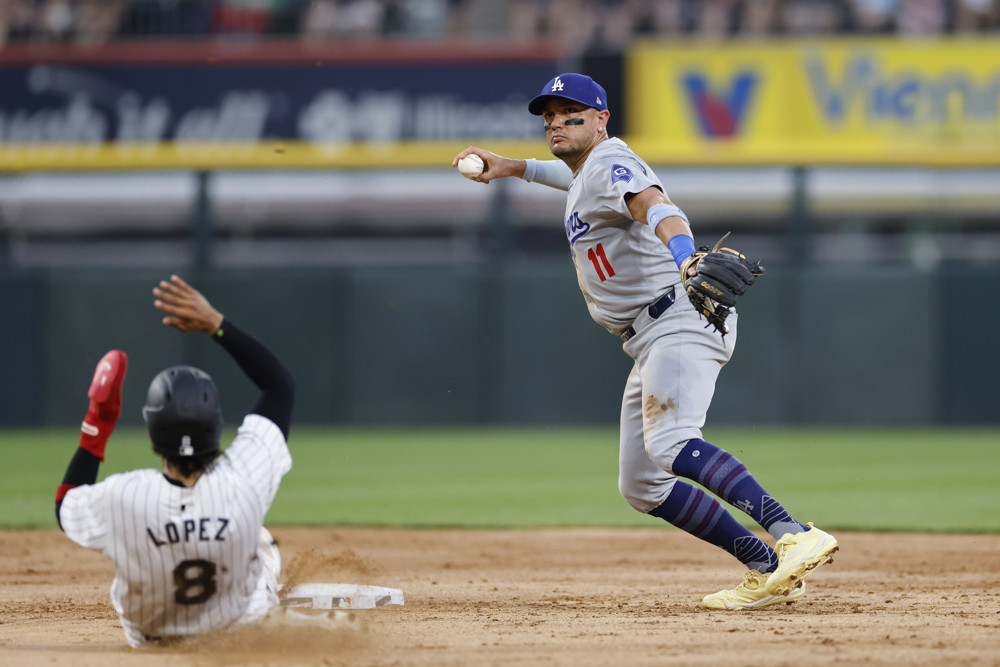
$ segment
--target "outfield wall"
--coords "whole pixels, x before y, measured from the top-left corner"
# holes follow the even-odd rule
[[[124,419],[136,423],[147,380],[164,365],[185,362],[206,366],[223,386],[227,414],[238,415],[254,398],[231,363],[205,340],[162,329],[148,291],[162,275],[133,267],[197,266],[205,273],[184,274],[285,357],[300,382],[299,420],[312,423],[614,423],[629,362],[614,339],[590,321],[566,258],[498,262],[503,251],[480,252],[479,241],[553,219],[551,193],[493,198],[524,183],[473,190],[446,167],[456,152],[473,141],[507,155],[547,157],[539,121],[523,111],[540,82],[565,68],[554,45],[409,46],[272,44],[187,44],[6,47],[0,75],[0,172],[17,175],[0,184],[0,338],[8,355],[0,398],[0,424],[63,425],[78,423],[93,364],[108,347],[121,346],[133,356]],[[969,291],[997,282],[996,251],[984,243],[983,269],[949,264],[995,229],[1000,137],[998,48],[993,39],[898,42],[881,40],[773,41],[748,46],[642,43],[619,58],[582,63],[609,88],[613,128],[659,169],[686,170],[662,175],[672,196],[698,221],[700,240],[714,235],[701,224],[753,223],[763,236],[790,236],[791,257],[821,257],[823,263],[791,264],[767,259],[768,275],[744,301],[740,350],[722,377],[711,417],[717,423],[913,423],[998,421],[991,376],[999,355],[985,340],[1000,316],[976,294],[961,302],[945,291],[954,283]],[[888,218],[914,216],[923,228],[961,236],[966,217],[975,230],[938,261],[883,261],[841,244],[820,255],[805,237],[823,230],[861,225],[872,211]],[[293,224],[321,251],[352,252],[355,247],[315,233],[341,225],[383,231],[375,268],[337,258],[311,269],[223,267],[275,265],[274,241],[253,242],[259,227]],[[408,265],[430,245],[392,236],[415,221],[450,233],[419,266]],[[107,200],[96,180],[63,181],[61,171],[126,171]],[[272,170],[200,179],[159,170]],[[225,253],[208,260],[212,229],[226,234]],[[839,167],[899,166],[894,178]],[[789,165],[808,165],[815,177],[802,189]],[[424,178],[427,170],[450,171],[444,188]],[[100,247],[78,243],[89,234],[108,236]],[[754,255],[752,234],[736,245]],[[738,168],[774,167],[750,177]],[[796,210],[807,190],[809,211]]]
[[[630,366],[619,341],[589,320],[569,261],[548,260],[490,265],[212,272],[196,279],[222,311],[273,347],[295,373],[300,391],[295,418],[303,424],[465,424],[616,423],[621,391]],[[769,264],[769,274],[742,300],[738,352],[721,377],[710,419],[713,423],[779,424],[784,423],[913,424],[948,422],[997,422],[991,370],[1000,366],[1000,352],[985,339],[1000,323],[997,310],[955,301],[944,288],[960,278],[952,267],[925,274],[904,266],[849,267],[823,264],[806,267]],[[120,347],[130,354],[123,423],[140,423],[139,411],[149,379],[161,368],[181,362],[204,366],[222,386],[226,416],[234,421],[257,395],[230,361],[207,337],[177,334],[161,325],[149,291],[161,274],[119,270],[5,274],[0,281],[0,306],[7,322],[0,334],[7,355],[0,405],[0,424],[60,426],[78,423],[86,409],[85,393],[95,361],[109,348]],[[961,269],[964,283],[996,284],[1000,269]]]

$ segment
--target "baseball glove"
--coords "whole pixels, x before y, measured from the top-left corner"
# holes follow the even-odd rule
[[[728,232],[711,250],[706,246],[700,248],[681,264],[681,274],[688,298],[700,314],[723,335],[730,333],[726,321],[736,301],[736,297],[744,294],[747,288],[755,282],[756,278],[766,273],[764,267],[757,262],[751,262],[741,253],[730,248],[720,247],[729,234]],[[689,276],[689,270],[693,266],[698,270],[695,276]]]

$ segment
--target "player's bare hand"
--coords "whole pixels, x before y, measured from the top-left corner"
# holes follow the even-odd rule
[[[471,154],[477,155],[483,160],[484,166],[483,172],[471,180],[478,182],[487,183],[494,179],[508,177],[519,177],[524,174],[526,167],[526,161],[522,159],[507,158],[471,145],[455,156],[452,163],[452,167],[457,167],[460,160]]]
[[[167,315],[162,320],[163,324],[172,326],[183,332],[200,331],[213,335],[220,327],[224,318],[199,291],[189,285],[177,275],[172,275],[169,281],[161,280],[158,286],[153,288],[153,294],[157,297],[153,306]]]

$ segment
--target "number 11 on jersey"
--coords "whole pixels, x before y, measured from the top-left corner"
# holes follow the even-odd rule
[[[601,282],[605,282],[607,278],[615,276],[615,272],[606,256],[603,244],[599,243],[596,246],[589,249],[587,255],[592,262]]]

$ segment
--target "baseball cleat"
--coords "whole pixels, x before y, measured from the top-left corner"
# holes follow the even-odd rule
[[[703,606],[709,609],[720,610],[730,610],[757,609],[780,603],[792,603],[804,595],[805,591],[804,581],[795,589],[784,595],[773,595],[768,593],[766,589],[769,574],[760,572],[756,570],[748,570],[744,575],[744,581],[733,589],[723,590],[705,597],[702,602]]]
[[[772,595],[784,595],[797,586],[807,575],[820,566],[833,561],[833,555],[839,548],[838,542],[832,535],[814,527],[812,522],[808,522],[807,530],[795,534],[787,533],[777,542],[775,549],[778,559],[778,566],[767,581],[767,590]]]

